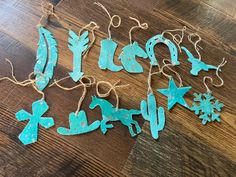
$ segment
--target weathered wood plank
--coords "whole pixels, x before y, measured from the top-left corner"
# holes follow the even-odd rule
[[[211,7],[216,9],[222,13],[223,13],[233,18],[235,18],[236,16],[236,5],[235,1],[229,0],[218,1],[214,1],[202,0],[202,3],[203,1],[206,5],[211,6]]]
[[[137,41],[144,47],[148,38],[167,29],[182,28],[183,24],[192,32],[198,31],[203,40],[200,44],[203,48],[202,57],[205,62],[215,65],[220,63],[222,57],[226,57],[228,63],[223,69],[222,75],[225,81],[225,86],[219,89],[212,88],[214,96],[226,104],[221,116],[223,122],[204,126],[203,127],[195,114],[177,105],[172,111],[167,112],[167,129],[161,133],[160,141],[153,141],[150,137],[147,124],[143,127],[144,133],[139,136],[136,144],[124,168],[123,172],[130,175],[142,175],[197,176],[220,176],[233,175],[234,171],[236,155],[235,128],[236,130],[235,115],[236,104],[235,100],[236,52],[235,34],[236,24],[233,13],[227,14],[225,9],[233,9],[232,1],[220,7],[221,2],[218,3],[194,0],[189,1],[183,0],[166,1],[118,0],[110,1],[100,0],[112,14],[119,14],[122,18],[122,24],[120,28],[112,28],[112,38],[118,42],[119,47],[115,56],[115,61],[120,64],[117,59],[122,47],[129,43],[128,31],[135,23],[129,20],[128,16],[136,17],[142,22],[146,22],[150,25],[148,30],[138,30],[133,33],[133,39]],[[105,137],[98,131],[80,136],[63,137],[56,134],[56,127],[68,125],[68,114],[76,109],[77,102],[81,94],[81,89],[70,92],[66,92],[56,88],[46,89],[47,102],[51,107],[47,115],[54,115],[57,126],[49,130],[40,129],[40,137],[38,143],[29,147],[22,146],[17,138],[17,134],[21,131],[26,123],[15,121],[14,113],[22,108],[30,111],[32,102],[39,98],[38,94],[34,92],[32,88],[20,88],[8,82],[1,82],[0,93],[0,108],[1,112],[0,135],[6,144],[0,154],[4,156],[0,171],[0,175],[4,176],[8,170],[12,172],[8,174],[13,177],[17,173],[23,176],[33,176],[39,167],[39,175],[68,176],[89,175],[116,176],[121,175],[116,170],[121,170],[134,144],[135,139],[130,138],[127,128],[115,122],[115,128],[110,130]],[[101,8],[94,5],[92,0],[85,1],[81,0],[77,1],[65,0],[61,1],[53,0],[57,14],[72,26],[74,30],[78,32],[80,28],[92,20],[98,23],[100,28],[96,33],[96,41],[87,58],[83,60],[83,69],[86,74],[93,75],[99,80],[105,80],[114,83],[119,79],[125,84],[130,83],[130,87],[117,90],[120,97],[120,107],[133,108],[138,109],[140,101],[146,98],[147,86],[146,82],[149,65],[149,61],[139,60],[145,70],[144,74],[131,75],[123,71],[116,73],[100,70],[97,65],[100,48],[100,40],[106,37],[108,18]],[[3,59],[7,57],[13,61],[17,78],[24,79],[32,70],[35,60],[38,36],[36,26],[42,14],[40,10],[40,1],[0,1],[0,63],[1,75],[10,75],[9,67]],[[72,55],[67,46],[68,32],[59,25],[53,18],[51,20],[47,27],[55,36],[58,42],[59,52],[59,63],[55,73],[55,78],[60,78],[67,75],[72,66]],[[206,92],[201,80],[207,72],[202,72],[199,77],[192,77],[189,73],[191,66],[186,60],[186,55],[180,54],[181,65],[175,69],[183,76],[184,85],[192,85],[193,89],[186,97],[187,103],[191,102],[193,92]],[[82,107],[88,114],[90,122],[101,118],[99,109],[92,111],[88,109],[90,98],[95,92],[94,88],[89,91]],[[166,87],[168,80],[164,77],[154,77],[153,82],[153,89]],[[167,49],[161,45],[156,48],[158,59],[169,57]],[[165,97],[155,92],[159,105],[166,106],[167,101]],[[185,37],[183,44],[193,52],[193,48]],[[115,98],[112,94],[108,99],[115,104]],[[141,117],[136,117],[141,126],[143,122]],[[65,82],[64,85],[71,85],[71,82]],[[214,76],[214,71],[209,74]],[[9,166],[5,165],[10,161]],[[38,157],[38,161],[33,160]],[[101,164],[100,168],[97,164]]]
[[[206,144],[200,140],[194,138],[192,133],[186,134],[183,128],[181,131],[175,127],[175,125],[168,123],[164,131],[162,132],[158,141],[153,140],[149,132],[149,124],[145,123],[143,127],[143,133],[139,136],[135,145],[124,167],[123,172],[130,176],[170,176],[174,177],[185,176],[233,176],[236,172],[236,161],[232,161],[223,156],[220,151],[216,151]]]
[[[199,33],[203,39],[209,41],[208,38],[216,42],[214,43],[219,43],[225,45],[234,49],[235,52],[236,45],[236,41],[231,37],[236,35],[236,23],[235,19],[230,18],[226,15],[221,13],[215,9],[203,3],[199,3],[199,1],[191,0],[192,1],[184,0],[167,0],[165,1],[160,1],[156,5],[155,11],[173,19],[173,21],[179,21],[188,24],[187,26],[191,26],[191,28]]]

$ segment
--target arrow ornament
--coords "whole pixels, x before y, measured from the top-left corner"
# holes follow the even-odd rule
[[[74,81],[76,82],[85,74],[81,71],[82,69],[82,58],[83,54],[88,48],[89,37],[88,36],[88,31],[84,31],[81,36],[79,36],[74,32],[71,29],[69,32],[69,37],[68,42],[69,42],[68,46],[71,51],[72,51],[73,55],[73,71],[71,72],[69,72],[69,74]]]

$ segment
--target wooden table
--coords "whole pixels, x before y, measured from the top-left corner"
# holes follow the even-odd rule
[[[23,129],[28,121],[18,122],[15,117],[15,113],[23,108],[31,112],[31,104],[41,96],[30,87],[19,87],[7,81],[0,82],[0,176],[139,176],[235,176],[236,172],[236,81],[236,0],[217,1],[195,0],[99,0],[113,14],[119,14],[122,18],[122,24],[118,29],[112,28],[112,38],[118,42],[119,46],[115,56],[116,60],[123,46],[129,43],[128,32],[135,23],[128,18],[130,16],[138,18],[141,22],[146,22],[150,25],[148,30],[138,30],[133,33],[133,39],[139,42],[143,48],[148,39],[166,29],[173,29],[187,27],[187,35],[195,31],[202,37],[201,52],[203,61],[213,65],[218,65],[224,56],[228,62],[220,74],[226,83],[220,88],[210,87],[215,97],[226,104],[221,114],[221,123],[210,123],[204,126],[196,115],[181,106],[177,105],[170,111],[166,111],[166,126],[158,140],[153,140],[149,131],[149,123],[143,121],[141,117],[136,117],[142,129],[142,133],[135,138],[131,138],[127,129],[118,122],[114,124],[115,128],[109,130],[105,137],[98,129],[94,132],[77,136],[62,136],[56,133],[56,128],[60,126],[68,126],[68,114],[76,110],[78,101],[82,93],[82,89],[76,89],[70,92],[54,87],[45,89],[46,99],[51,109],[45,114],[55,117],[55,126],[47,130],[41,127],[39,131],[39,142],[26,146],[22,145],[17,136]],[[92,20],[98,23],[100,28],[96,33],[96,41],[88,56],[83,61],[83,69],[86,74],[95,76],[97,80],[104,80],[113,83],[120,79],[122,84],[131,84],[128,88],[117,89],[120,99],[120,107],[139,109],[140,100],[146,99],[147,82],[149,62],[140,58],[139,62],[143,65],[145,70],[144,74],[129,74],[124,71],[118,72],[103,71],[99,69],[97,63],[100,50],[100,40],[107,37],[107,27],[109,20],[104,12],[98,7],[94,5],[92,0],[53,0],[56,14],[68,23],[76,31]],[[0,0],[0,76],[10,76],[10,66],[4,59],[8,58],[13,62],[16,78],[23,81],[34,68],[38,37],[36,26],[42,14],[39,0],[30,1],[26,0]],[[72,54],[67,46],[68,32],[55,19],[51,19],[47,27],[55,36],[58,42],[59,60],[54,76],[58,79],[68,75],[68,71],[72,70]],[[186,62],[186,56],[182,53],[179,57],[181,64],[176,69],[183,77],[184,86],[192,85],[193,89],[186,95],[186,100],[190,105],[194,92],[206,92],[201,79],[206,75],[210,75],[215,78],[215,82],[219,83],[213,71],[200,73],[199,77],[194,77],[189,74],[191,67],[190,63]],[[102,117],[98,108],[93,111],[88,108],[91,98],[95,93],[95,88],[90,89],[82,107],[87,112],[90,123]],[[154,90],[168,86],[168,80],[164,77],[154,77],[152,86]],[[168,58],[169,54],[165,46],[159,45],[155,49],[158,53],[158,58]],[[158,105],[167,108],[167,98],[155,92]],[[195,54],[194,49],[185,36],[183,43]],[[111,94],[108,99],[115,105],[116,101],[115,95]],[[72,81],[66,81],[64,85],[73,85]]]

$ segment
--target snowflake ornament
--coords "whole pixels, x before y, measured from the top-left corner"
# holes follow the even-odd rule
[[[220,112],[222,107],[224,106],[224,104],[215,99],[210,92],[206,92],[208,93],[200,94],[195,93],[193,94],[195,98],[194,99],[194,103],[193,103],[191,108],[189,108],[193,111],[195,111],[195,114],[198,115],[200,114],[199,118],[202,120],[202,124],[205,125],[207,122],[216,121],[220,122],[220,114],[216,112]],[[198,101],[198,105],[197,103]]]

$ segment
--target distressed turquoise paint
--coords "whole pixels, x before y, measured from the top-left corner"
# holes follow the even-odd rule
[[[173,42],[172,42],[168,39],[163,36],[164,35],[159,34],[155,36],[154,36],[147,41],[146,46],[146,51],[148,55],[150,60],[151,60],[150,64],[154,66],[157,66],[158,64],[157,60],[155,56],[154,48],[156,44],[161,43],[166,45],[169,49],[171,57],[171,63],[174,65],[178,65],[180,64],[178,60],[178,52],[177,48]]]
[[[144,119],[150,122],[150,127],[152,136],[154,139],[158,139],[159,135],[159,131],[163,130],[165,125],[165,112],[163,107],[158,107],[158,110],[156,106],[156,101],[155,97],[153,93],[150,93],[149,92],[147,101],[143,100],[142,100],[140,105],[141,109],[141,112]]]
[[[77,116],[74,112],[70,113],[69,118],[69,122],[70,126],[69,130],[68,128],[60,127],[57,130],[57,132],[62,135],[76,135],[90,132],[96,130],[100,125],[100,121],[98,121],[98,120],[94,122],[90,125],[88,125],[87,117],[85,112],[83,110],[79,111],[78,115]]]
[[[198,117],[202,120],[202,124],[205,125],[207,122],[216,121],[220,122],[220,114],[215,111],[218,111],[219,113],[224,106],[224,104],[219,102],[218,100],[214,98],[210,92],[207,93],[201,94],[194,93],[194,101],[192,105],[192,107],[190,107],[191,110],[195,112],[196,115],[201,115]]]
[[[58,57],[57,43],[52,34],[52,33],[45,28],[41,26],[39,28],[38,26],[39,38],[38,47],[37,52],[36,63],[34,67],[34,73],[36,77],[36,84],[37,88],[41,91],[48,85],[50,79],[52,79],[54,70],[54,66],[55,67],[57,63]]]
[[[186,48],[185,47],[181,47],[181,49],[185,52],[188,57],[188,61],[192,64],[192,68],[190,72],[192,75],[197,76],[198,76],[198,75],[201,70],[206,71],[208,71],[210,69],[215,69],[216,71],[217,67],[215,66],[206,64],[193,56],[191,52]]]
[[[69,37],[68,42],[69,42],[68,46],[71,51],[72,51],[73,55],[73,71],[69,73],[72,79],[76,82],[85,74],[81,71],[82,65],[82,56],[83,52],[88,49],[88,44],[89,40],[88,33],[89,35],[88,31],[84,31],[81,36],[79,36],[74,32],[71,29],[69,32]]]
[[[177,103],[178,103],[183,106],[187,108],[189,108],[189,107],[183,97],[191,88],[191,86],[187,87],[182,87],[178,88],[175,83],[172,77],[169,82],[169,87],[166,89],[158,89],[157,91],[166,96],[167,98],[168,96],[168,110],[169,110]]]
[[[23,131],[22,131],[18,137],[23,144],[25,145],[33,143],[37,141],[38,137],[38,126],[39,124],[45,128],[47,129],[53,126],[54,125],[54,121],[53,118],[49,117],[42,117],[43,115],[49,108],[47,104],[44,100],[37,100],[39,101],[35,101],[32,105],[32,114],[29,113],[23,109],[19,111],[16,113],[16,117],[18,121],[22,121],[29,120],[28,124],[26,126]]]
[[[139,57],[146,58],[148,57],[145,51],[141,48],[137,42],[133,42],[133,43],[126,46],[122,49],[122,53],[119,56],[119,61],[120,59],[122,63],[125,70],[130,73],[141,73],[143,72],[143,68],[136,60],[136,56]]]
[[[121,66],[119,66],[114,63],[114,57],[117,46],[117,43],[115,42],[111,39],[105,39],[101,40],[101,46],[99,59],[98,64],[99,68],[104,70],[107,69],[116,72],[121,70],[124,68]]]
[[[113,126],[111,123],[109,124],[106,123],[113,121],[121,121],[122,124],[128,127],[130,133],[132,137],[133,137],[140,133],[141,131],[141,129],[137,121],[136,122],[133,118],[134,115],[139,115],[141,114],[140,110],[136,110],[130,109],[132,110],[122,109],[116,109],[111,103],[104,99],[98,98],[96,96],[92,96],[92,101],[90,104],[90,109],[94,109],[97,105],[98,106],[101,108],[102,116],[103,119],[102,120],[100,126],[102,133],[105,134],[106,133],[108,128],[113,128]],[[136,134],[133,130],[132,125],[134,125],[136,129]]]

